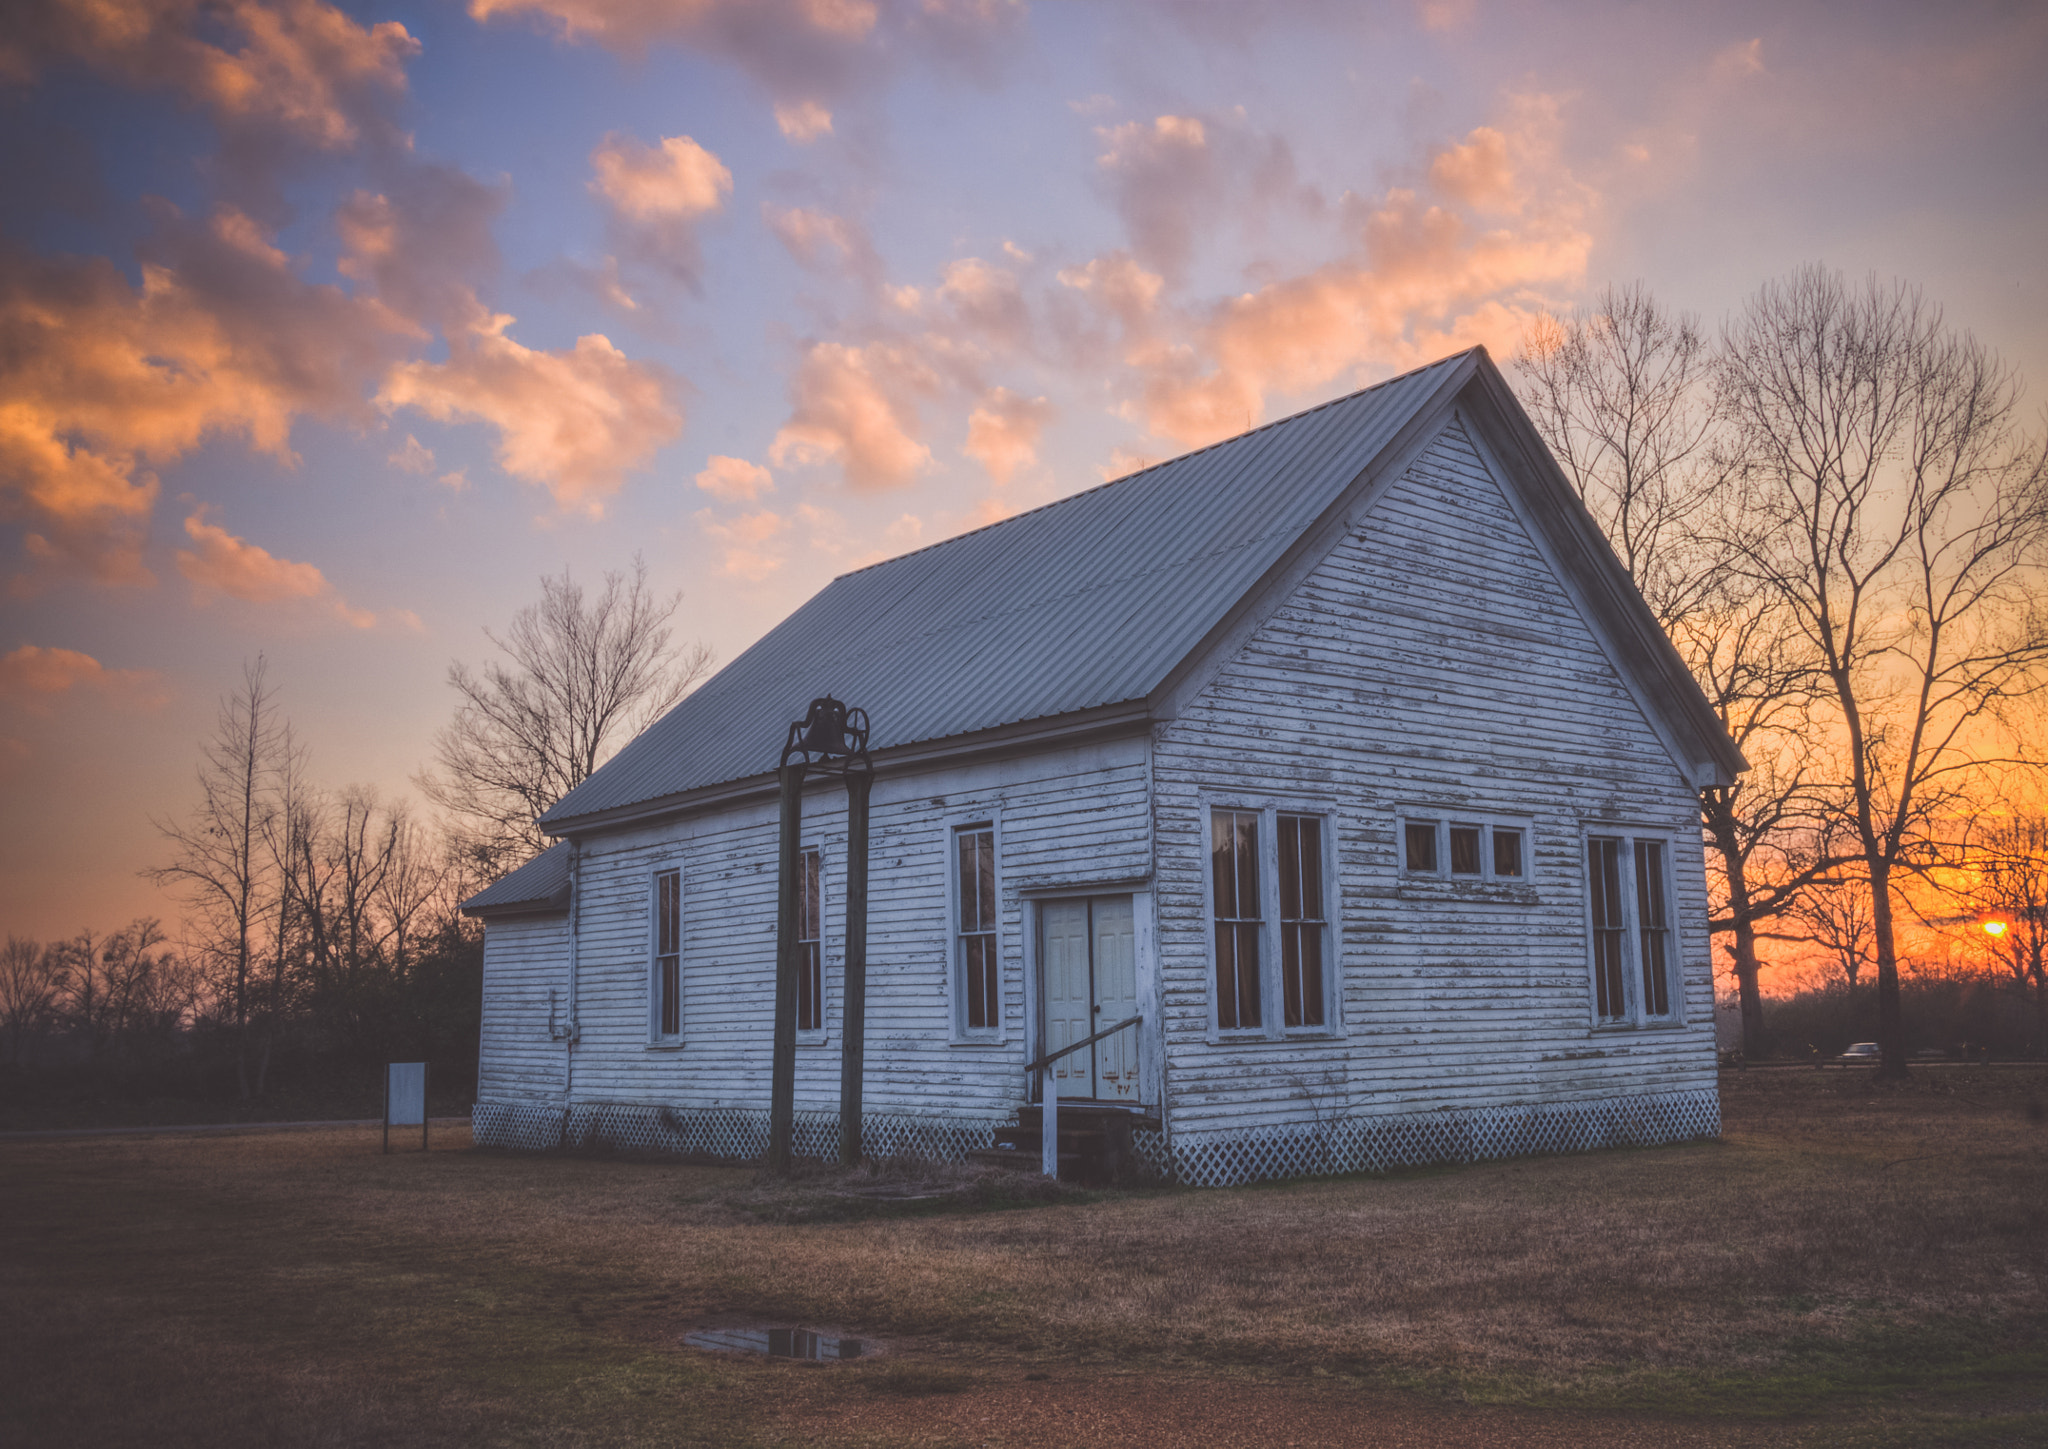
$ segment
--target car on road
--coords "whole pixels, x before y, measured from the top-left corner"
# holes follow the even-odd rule
[[[1851,1045],[1834,1060],[1844,1064],[1874,1064],[1880,1059],[1880,1046],[1874,1042],[1864,1042]]]

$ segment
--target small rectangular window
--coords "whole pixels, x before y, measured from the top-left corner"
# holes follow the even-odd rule
[[[1437,823],[1432,821],[1409,821],[1405,827],[1406,869],[1412,873],[1434,873],[1438,870],[1437,859]]]
[[[1481,873],[1480,826],[1453,826],[1450,830],[1450,874],[1476,876]]]
[[[656,1036],[666,1039],[680,1037],[681,1013],[680,943],[681,900],[680,870],[658,871],[655,876],[655,952],[653,989]]]
[[[1597,837],[1588,840],[1588,866],[1593,937],[1593,962],[1597,1018],[1604,1022],[1626,1021],[1629,1015],[1625,994],[1624,955],[1627,926],[1621,880],[1621,851],[1623,840]]]
[[[1665,1017],[1671,1015],[1668,961],[1669,928],[1665,903],[1664,845],[1661,841],[1639,840],[1635,842],[1637,913],[1644,992],[1643,1009],[1648,1016]]]
[[[822,968],[822,923],[821,858],[816,849],[801,852],[798,897],[798,922],[799,972],[797,1002],[797,1030],[802,1033],[816,1033],[824,1030],[824,998]]]
[[[1523,875],[1522,858],[1522,831],[1494,826],[1492,833],[1493,837],[1493,875],[1498,878],[1519,878]]]
[[[1000,1027],[1000,978],[997,939],[998,903],[995,874],[994,829],[977,825],[956,831],[956,869],[958,886],[957,963],[962,1020],[968,1032],[992,1032]]]
[[[1262,1025],[1259,943],[1262,925],[1259,872],[1258,814],[1250,811],[1216,810],[1212,818],[1212,864],[1216,974],[1217,1025],[1224,1030],[1255,1029]]]
[[[1318,816],[1278,815],[1281,952],[1284,1022],[1289,1027],[1325,1025],[1323,960],[1326,924],[1322,872],[1322,821]]]

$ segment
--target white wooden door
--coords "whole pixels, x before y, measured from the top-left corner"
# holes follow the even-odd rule
[[[1138,1013],[1134,921],[1131,897],[1124,895],[1044,902],[1040,909],[1047,1051],[1057,1050]],[[1060,1096],[1109,1101],[1139,1101],[1138,1029],[1134,1027],[1063,1059],[1056,1066]]]
[[[1095,897],[1090,902],[1093,952],[1094,1024],[1091,1030],[1099,1030],[1138,1014],[1134,916],[1130,895]],[[1095,1045],[1095,1096],[1100,1099],[1137,1103],[1139,1099],[1138,1028],[1133,1025]]]
[[[1084,900],[1045,901],[1040,909],[1044,985],[1045,1049],[1048,1053],[1085,1038],[1093,1033],[1088,901]],[[1055,1066],[1060,1097],[1093,1097],[1092,1053],[1085,1049],[1061,1059]]]

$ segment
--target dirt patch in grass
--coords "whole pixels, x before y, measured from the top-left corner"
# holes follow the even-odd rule
[[[2002,1071],[1886,1090],[1842,1073],[1729,1073],[1724,1141],[1217,1191],[1058,1195],[1039,1205],[971,1172],[882,1167],[866,1182],[824,1174],[770,1187],[749,1170],[467,1152],[452,1134],[428,1154],[380,1156],[376,1130],[0,1144],[0,1359],[12,1367],[7,1435],[40,1444],[942,1444],[1283,1442],[1297,1412],[1304,1442],[1331,1442],[1345,1423],[1385,1443],[1578,1442],[1713,1442],[2021,1443],[2048,1440],[2048,1134],[2025,1111],[2043,1076]],[[834,1326],[890,1344],[883,1359],[809,1368],[685,1350],[683,1332],[708,1321]]]
[[[906,1158],[890,1158],[849,1168],[801,1163],[784,1178],[760,1172],[745,1183],[712,1195],[708,1201],[729,1207],[736,1220],[782,1225],[831,1223],[1095,1201],[1108,1196],[1039,1175],[965,1163],[935,1163]]]

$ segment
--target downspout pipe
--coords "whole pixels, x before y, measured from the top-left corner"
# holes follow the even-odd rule
[[[567,965],[567,1017],[565,1033],[564,1097],[566,1106],[573,1087],[574,1052],[580,1033],[578,948],[580,931],[580,842],[572,837],[569,843],[568,877],[569,899]]]

